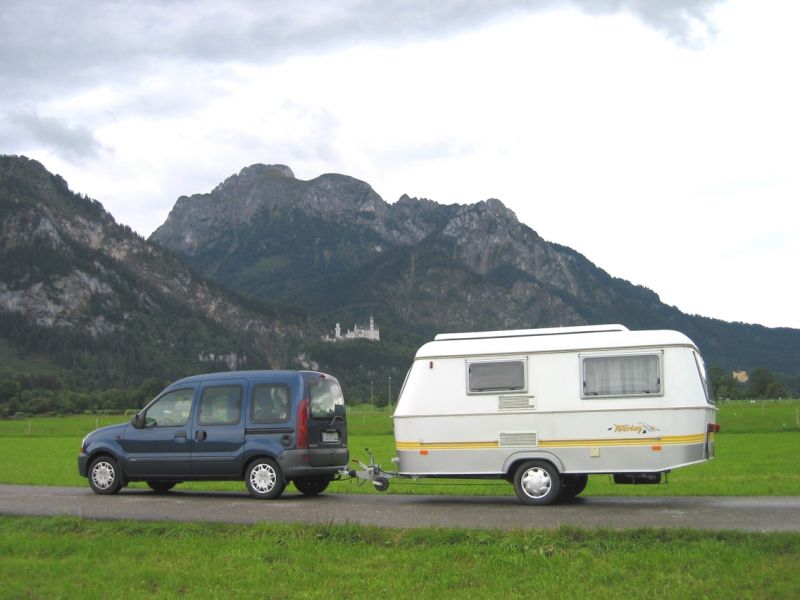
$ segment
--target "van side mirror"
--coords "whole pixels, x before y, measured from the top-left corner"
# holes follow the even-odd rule
[[[132,423],[133,427],[139,429],[144,427],[144,415],[140,413],[133,416],[131,420],[131,425]]]

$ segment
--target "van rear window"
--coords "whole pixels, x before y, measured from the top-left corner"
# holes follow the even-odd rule
[[[343,395],[339,383],[330,378],[316,378],[308,380],[309,392],[309,401],[311,417],[317,419],[329,419],[335,416],[345,416],[345,408]]]
[[[583,378],[582,387],[583,397],[619,396],[634,395],[656,395],[661,393],[662,386],[660,362],[660,354],[644,354],[640,355],[629,355],[582,357],[582,370]]]
[[[521,360],[511,361],[483,362],[468,363],[468,389],[470,393],[480,393],[506,391],[522,391],[526,390],[525,381],[525,361]]]

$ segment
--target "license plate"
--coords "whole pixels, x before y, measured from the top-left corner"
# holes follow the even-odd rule
[[[339,441],[339,435],[337,431],[330,432],[324,431],[322,433],[322,443],[334,443]]]

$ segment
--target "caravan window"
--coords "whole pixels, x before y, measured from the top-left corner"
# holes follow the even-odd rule
[[[591,398],[603,396],[658,395],[662,390],[661,367],[661,353],[652,353],[648,354],[602,356],[582,356],[582,397]]]
[[[525,360],[508,361],[478,362],[467,363],[468,383],[468,393],[484,393],[514,391],[526,391]]]

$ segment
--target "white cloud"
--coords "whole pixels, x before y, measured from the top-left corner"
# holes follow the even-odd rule
[[[797,175],[800,95],[793,62],[800,49],[792,28],[799,10],[791,3],[742,1],[552,0],[528,4],[513,2],[320,2],[298,8],[290,3],[141,2],[105,4],[8,2],[0,25],[0,152],[28,153],[65,177],[74,189],[100,199],[119,220],[146,234],[161,224],[178,195],[206,192],[243,166],[257,162],[288,164],[301,179],[336,171],[364,179],[390,202],[405,193],[448,203],[467,203],[497,196],[545,238],[576,248],[610,273],[646,285],[683,310],[735,320],[800,327],[800,315],[793,306],[798,286],[786,273],[788,259],[799,255],[793,228],[800,182]]]

